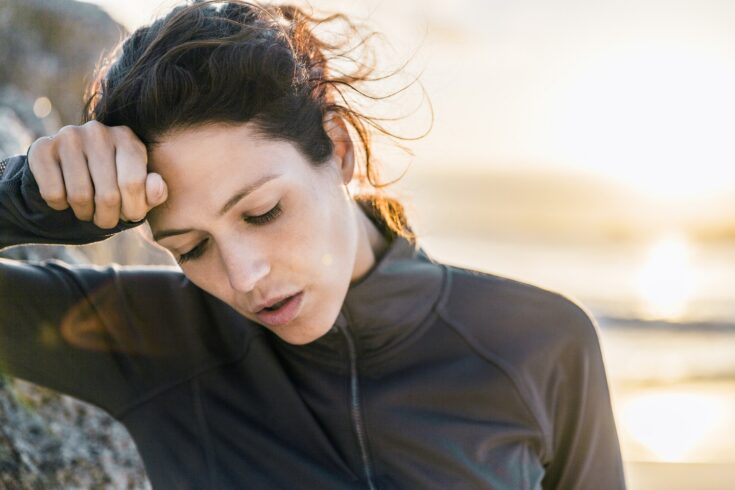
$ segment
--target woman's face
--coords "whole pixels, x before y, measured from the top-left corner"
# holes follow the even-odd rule
[[[336,143],[332,158],[320,167],[313,166],[290,142],[269,140],[258,136],[247,123],[238,126],[216,125],[180,130],[169,134],[149,154],[149,171],[159,172],[168,186],[168,200],[147,215],[155,241],[170,251],[179,262],[184,273],[196,285],[228,304],[244,316],[268,328],[288,343],[301,344],[315,340],[331,328],[338,314],[350,283],[370,268],[375,261],[365,230],[365,216],[350,196],[345,185],[351,180],[354,166],[351,143]],[[284,307],[287,319],[266,319],[257,314],[258,306],[268,301],[297,293],[301,294]]]

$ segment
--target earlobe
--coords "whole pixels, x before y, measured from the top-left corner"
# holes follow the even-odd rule
[[[333,158],[335,158],[342,176],[343,183],[347,184],[351,181],[354,174],[355,168],[354,146],[344,121],[339,115],[332,113],[328,113],[324,119],[324,127],[333,144]]]

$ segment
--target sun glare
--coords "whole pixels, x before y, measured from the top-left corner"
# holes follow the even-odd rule
[[[717,435],[717,429],[722,426],[727,414],[727,405],[714,395],[674,390],[658,390],[643,393],[632,397],[624,402],[619,412],[621,427],[630,437],[645,448],[655,460],[663,462],[680,462],[696,460],[696,450],[711,437]]]
[[[639,270],[636,279],[637,290],[642,302],[642,316],[651,319],[657,319],[676,320],[681,318],[686,312],[696,286],[696,278],[690,262],[690,245],[684,236],[673,234],[664,237],[652,245],[648,252],[646,260]]]

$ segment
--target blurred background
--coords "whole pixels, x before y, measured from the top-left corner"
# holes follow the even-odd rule
[[[384,180],[402,179],[390,189],[405,203],[423,246],[435,259],[513,278],[562,292],[584,304],[598,322],[630,489],[727,489],[735,479],[735,126],[735,3],[726,0],[542,1],[453,0],[350,1],[296,1],[318,12],[343,11],[384,34],[378,57],[387,72],[408,62],[394,82],[396,87],[418,75],[423,85],[380,104],[373,110],[408,116],[390,127],[403,135],[418,136],[433,125],[426,138],[404,143],[410,154],[388,141],[378,140],[376,149],[385,167]],[[100,0],[84,4],[65,0],[2,1],[0,10],[0,48],[0,125],[16,136],[0,140],[3,154],[24,152],[34,137],[54,131],[62,124],[77,124],[81,107],[81,89],[102,49],[109,48],[124,35],[167,11],[176,1]],[[167,262],[169,257],[145,250],[135,237],[125,236],[101,245],[64,251],[70,260],[106,262],[127,253],[125,260]]]

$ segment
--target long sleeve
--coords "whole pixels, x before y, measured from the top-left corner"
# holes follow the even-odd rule
[[[89,222],[77,220],[71,208],[61,211],[54,210],[47,205],[40,195],[35,179],[27,164],[26,155],[18,155],[5,159],[0,166],[0,250],[11,245],[44,243],[67,244],[82,244],[104,240],[125,229],[137,226],[141,222],[133,223],[121,222],[115,229],[102,229]]]
[[[117,416],[137,400],[156,390],[186,378],[192,371],[231,353],[228,345],[239,346],[238,342],[220,340],[228,333],[217,329],[219,325],[234,325],[231,319],[219,323],[216,316],[228,310],[189,282],[178,268],[165,266],[148,267],[92,266],[68,265],[58,261],[30,262],[0,259],[0,371],[61,392],[96,405]],[[5,173],[0,179],[0,246],[28,243],[84,243],[103,239],[117,230],[102,230],[90,224],[77,221],[72,213],[50,210],[42,201],[23,157],[9,159]]]
[[[590,488],[612,490],[624,489],[626,485],[618,438],[596,324],[582,308],[575,308],[577,318],[571,318],[563,329],[564,333],[558,344],[557,359],[550,371],[546,393],[547,409],[553,427],[551,437],[551,464],[547,467],[543,485],[545,489],[569,490],[574,489],[582,490]]]

